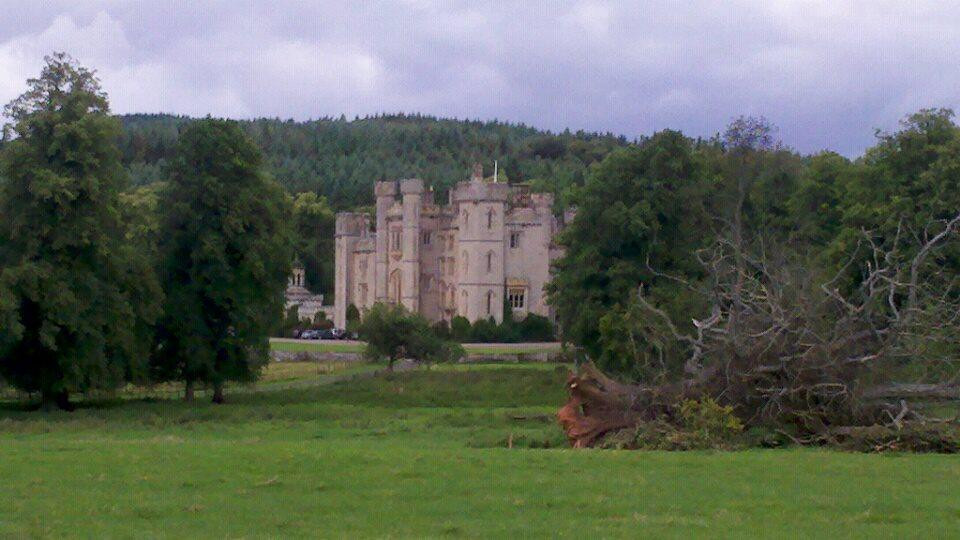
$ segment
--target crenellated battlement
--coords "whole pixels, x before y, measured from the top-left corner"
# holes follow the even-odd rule
[[[521,317],[528,312],[552,317],[552,308],[547,304],[544,288],[550,277],[550,263],[560,253],[552,244],[560,223],[552,213],[554,198],[552,194],[531,193],[528,186],[496,182],[496,175],[484,178],[482,166],[476,165],[468,179],[457,184],[449,193],[449,204],[439,205],[421,179],[413,178],[376,182],[373,189],[376,197],[375,231],[370,230],[371,215],[344,212],[337,215],[336,294],[335,324],[343,326],[347,306],[352,303],[363,312],[377,302],[401,304],[433,321],[449,320],[458,315],[474,321],[489,318],[500,321],[504,312],[504,302],[510,302],[514,316]]]

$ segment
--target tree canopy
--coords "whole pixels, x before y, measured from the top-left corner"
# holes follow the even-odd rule
[[[566,338],[585,347],[597,356],[600,352],[599,321],[611,307],[629,300],[641,283],[676,310],[683,310],[686,301],[681,288],[669,279],[653,272],[647,263],[651,261],[659,271],[688,275],[697,273],[694,252],[700,246],[712,227],[706,213],[707,197],[712,188],[712,179],[703,159],[695,153],[693,143],[678,132],[663,131],[639,145],[615,151],[591,171],[583,188],[575,191],[572,198],[578,209],[576,220],[561,234],[560,243],[567,251],[556,263],[557,272],[548,289]]]
[[[110,114],[108,101],[93,71],[77,65],[69,56],[59,52],[46,58],[40,77],[28,80],[28,91],[9,104],[4,112],[13,122],[4,128],[5,141],[0,161],[0,254],[0,375],[10,383],[28,392],[39,392],[45,402],[68,408],[70,393],[114,388],[127,381],[143,379],[158,291],[147,258],[129,238],[122,217],[120,195],[128,183],[115,142],[121,134],[120,122]]]
[[[460,344],[439,337],[425,318],[419,314],[411,313],[403,306],[377,303],[365,313],[359,328],[360,337],[367,342],[364,355],[372,361],[387,360],[390,370],[397,360],[408,359],[429,362],[442,362],[455,361],[465,356],[465,351]]]
[[[224,382],[254,380],[268,359],[270,330],[283,318],[284,293],[293,259],[290,200],[281,187],[263,172],[261,151],[234,121],[208,119],[188,126],[180,137],[160,199],[162,214],[159,245],[160,275],[166,297],[164,315],[158,328],[158,344],[153,369],[156,377],[186,381],[188,387],[197,381],[214,386],[214,401],[222,401]]]

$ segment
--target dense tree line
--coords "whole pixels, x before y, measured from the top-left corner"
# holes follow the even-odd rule
[[[439,201],[445,200],[447,189],[467,177],[473,163],[480,162],[492,170],[493,160],[498,160],[500,174],[513,182],[533,182],[557,191],[582,182],[588,166],[600,160],[613,148],[628,145],[626,138],[611,135],[581,132],[553,134],[520,124],[444,119],[418,115],[385,115],[351,120],[328,118],[303,122],[263,119],[239,122],[241,126],[263,150],[265,169],[292,193],[311,192],[326,198],[336,211],[373,204],[373,181],[417,176],[434,188]],[[126,115],[120,117],[125,129],[120,144],[122,159],[137,186],[162,179],[162,169],[176,147],[180,130],[195,119],[166,115]]]
[[[560,240],[566,248],[549,291],[567,339],[579,345],[600,370],[640,383],[622,387],[591,366],[571,386],[571,404],[565,411],[565,427],[576,445],[596,444],[608,431],[628,430],[626,445],[648,445],[649,441],[686,440],[691,423],[680,405],[729,418],[734,424],[766,429],[784,439],[818,445],[856,439],[854,446],[954,451],[960,448],[960,433],[945,420],[929,417],[930,399],[960,399],[960,216],[960,131],[950,110],[923,110],[906,118],[896,132],[879,134],[877,144],[854,161],[830,152],[802,156],[776,142],[773,129],[764,119],[742,118],[733,122],[723,136],[704,143],[666,130],[635,146],[615,150],[589,173],[586,182],[570,194],[580,212]]]
[[[374,180],[417,175],[435,187],[439,197],[477,161],[499,160],[504,177],[558,193],[563,204],[577,205],[577,217],[558,240],[566,249],[548,291],[564,336],[606,371],[637,380],[676,383],[708,393],[737,414],[769,415],[770,396],[753,393],[730,374],[743,369],[767,386],[821,405],[802,419],[866,418],[853,393],[834,400],[819,393],[821,386],[855,388],[861,380],[936,385],[957,375],[960,298],[960,217],[960,131],[949,110],[920,110],[855,161],[831,152],[802,155],[776,142],[773,128],[762,119],[740,118],[721,136],[701,141],[668,129],[638,141],[587,133],[551,134],[520,125],[401,116],[299,122],[272,120],[238,122],[153,115],[114,117],[93,73],[60,54],[50,57],[41,74],[5,111],[10,120],[0,151],[0,366],[2,380],[65,407],[71,393],[114,388],[129,382],[173,380],[210,386],[221,401],[224,381],[254,379],[267,358],[267,333],[282,320],[282,293],[292,260],[301,259],[316,290],[332,289],[334,212],[370,205]],[[461,338],[549,336],[554,329],[534,318],[522,324],[480,322],[439,330]],[[448,352],[434,341],[401,342],[403,336],[371,353],[390,358],[411,347],[430,355]],[[410,324],[420,336],[425,322],[385,308],[367,330],[381,323],[401,335]],[[794,410],[797,403],[778,396],[775,406],[780,412]],[[804,358],[803,368],[774,359]],[[750,403],[723,403],[737,394]],[[882,409],[900,421],[908,413]]]
[[[474,162],[482,162],[491,174],[494,159],[498,161],[500,179],[512,182],[528,182],[536,189],[560,194],[558,206],[572,187],[583,183],[588,168],[616,148],[632,144],[624,138],[606,134],[579,132],[550,133],[519,124],[443,119],[419,115],[388,115],[354,119],[332,118],[301,122],[264,119],[237,122],[264,152],[264,170],[296,197],[295,212],[298,257],[305,266],[307,287],[333,300],[333,232],[335,211],[369,208],[373,203],[374,181],[418,176],[434,189],[437,202],[445,202],[449,188],[466,178]],[[198,120],[187,117],[137,114],[119,116],[124,129],[119,141],[122,162],[135,186],[148,186],[162,181],[183,129]]]

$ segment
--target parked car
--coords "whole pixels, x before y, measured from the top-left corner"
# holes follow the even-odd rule
[[[345,339],[346,333],[343,329],[335,328],[331,328],[329,329],[319,330],[315,331],[318,332],[318,337],[315,339],[332,340],[336,340]]]
[[[321,334],[325,331],[307,329],[303,331],[300,335],[300,339],[309,340],[314,340],[323,339]]]

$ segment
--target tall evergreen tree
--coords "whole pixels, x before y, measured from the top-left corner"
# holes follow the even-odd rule
[[[213,402],[222,403],[224,383],[228,381],[254,381],[269,358],[269,331],[282,319],[285,289],[293,256],[290,200],[281,187],[263,172],[261,152],[233,121],[207,119],[190,125],[180,136],[179,145],[169,169],[168,182],[161,193],[160,272],[166,299],[153,366],[156,378],[184,380],[189,398],[195,383],[206,383],[214,389]]]
[[[120,122],[110,116],[107,98],[93,72],[78,65],[66,54],[58,53],[46,58],[40,77],[28,80],[28,91],[10,103],[4,111],[13,122],[4,128],[5,143],[0,161],[0,217],[0,318],[0,375],[11,384],[26,391],[40,393],[44,404],[70,408],[69,393],[112,388],[143,375],[158,292],[147,259],[127,240],[118,198],[127,181],[115,143],[121,132]]]

